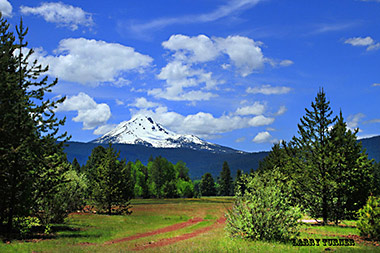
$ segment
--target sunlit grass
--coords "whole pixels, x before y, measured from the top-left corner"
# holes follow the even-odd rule
[[[157,242],[165,239],[190,233],[209,226],[213,226],[213,229],[195,237],[165,246],[145,249],[149,252],[321,252],[327,248],[342,252],[369,251],[376,251],[380,252],[379,248],[360,244],[353,247],[341,247],[315,246],[311,247],[293,246],[292,242],[285,243],[273,242],[248,241],[237,238],[230,238],[226,233],[222,224],[213,225],[232,205],[233,198],[209,197],[210,198],[192,199],[137,199],[132,201],[132,215],[128,216],[88,214],[83,215],[75,214],[68,217],[65,224],[61,226],[51,239],[43,240],[34,242],[14,241],[10,244],[0,243],[0,252],[121,252],[129,251],[139,246]],[[322,226],[307,224],[302,225],[299,238],[304,239],[343,238],[342,235],[358,235],[358,231],[355,227],[355,221],[344,221],[342,226]],[[149,236],[130,241],[122,242],[108,245],[104,242],[127,237],[133,235],[150,231],[186,221],[195,216],[204,220],[178,230]]]

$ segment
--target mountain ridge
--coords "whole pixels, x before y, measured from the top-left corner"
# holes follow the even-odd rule
[[[90,141],[90,143],[109,144],[107,143],[122,144],[133,144],[156,148],[188,148],[196,150],[208,150],[213,152],[240,153],[245,152],[205,141],[194,135],[187,134],[183,135],[175,133],[165,128],[150,117],[141,115],[137,115],[130,120],[121,122],[118,126],[97,139]]]

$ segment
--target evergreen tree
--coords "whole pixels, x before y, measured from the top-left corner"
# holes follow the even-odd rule
[[[81,171],[81,167],[79,163],[76,158],[74,158],[72,163],[72,167],[75,171],[79,173]]]
[[[228,163],[225,161],[224,161],[221,173],[220,172],[219,183],[219,195],[222,196],[231,196],[233,193],[233,183],[231,175],[231,172]]]
[[[293,171],[291,172],[293,179],[297,182],[295,190],[298,198],[302,203],[309,210],[312,217],[322,217],[325,225],[328,220],[331,197],[331,193],[333,180],[333,171],[331,171],[331,158],[329,155],[329,127],[335,122],[336,118],[331,118],[333,112],[329,106],[330,102],[326,98],[325,92],[321,89],[318,93],[314,101],[311,105],[312,109],[305,109],[306,115],[300,119],[301,123],[298,126],[298,137],[294,137],[290,143],[286,148],[288,155],[292,158],[290,167]]]
[[[358,129],[353,132],[347,129],[347,126],[343,118],[341,111],[336,123],[333,127],[330,134],[330,156],[332,160],[331,164],[332,174],[334,182],[333,187],[331,208],[329,208],[331,219],[337,224],[342,218],[353,218],[357,212],[366,202],[369,195],[372,190],[373,174],[373,165],[371,161],[362,149],[361,144],[357,142],[356,136]]]
[[[265,171],[273,170],[275,167],[280,168],[284,168],[286,167],[286,163],[287,155],[285,149],[279,144],[281,143],[278,143],[274,144],[269,154],[263,160],[259,162],[258,172],[261,173]]]
[[[108,214],[112,214],[112,205],[120,205],[125,207],[128,214],[131,213],[127,210],[130,208],[130,199],[132,198],[133,190],[133,186],[131,182],[131,172],[126,164],[125,160],[119,161],[119,154],[113,149],[111,143],[105,151],[106,151],[105,155],[101,161],[99,166],[95,170],[95,174],[96,176],[92,190],[94,199],[100,206],[104,207],[108,210]]]
[[[200,191],[202,196],[214,196],[216,195],[216,191],[215,184],[214,180],[211,174],[212,173],[205,173],[202,177],[200,185]]]
[[[27,31],[24,27],[22,21],[16,28],[18,43],[13,33],[9,31],[9,23],[2,18],[0,13],[0,109],[1,113],[0,122],[0,190],[1,197],[0,204],[0,224],[6,223],[9,231],[13,228],[13,217],[30,215],[36,204],[35,200],[42,198],[50,193],[50,189],[42,192],[40,182],[48,181],[55,184],[61,183],[61,175],[65,171],[56,171],[56,168],[49,165],[52,156],[62,151],[62,143],[57,144],[57,139],[65,139],[66,134],[58,135],[59,126],[64,124],[64,120],[58,120],[55,115],[54,110],[65,98],[54,101],[44,99],[46,93],[51,91],[52,87],[57,84],[57,79],[48,84],[48,77],[39,77],[49,69],[44,68],[35,61],[29,62],[33,50],[27,49],[25,38]]]

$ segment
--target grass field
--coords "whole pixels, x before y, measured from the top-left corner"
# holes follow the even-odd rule
[[[329,249],[339,251],[376,251],[380,252],[380,248],[370,244],[356,241],[355,246],[323,246],[322,242],[319,246],[293,246],[292,242],[286,243],[252,242],[229,238],[224,230],[223,216],[227,208],[231,207],[233,198],[219,198],[184,199],[132,200],[133,214],[129,216],[113,216],[93,214],[72,214],[66,219],[66,224],[54,227],[55,232],[48,238],[34,238],[22,241],[17,240],[10,242],[0,242],[0,252],[122,252],[138,250],[143,250],[149,252],[280,252],[284,251],[319,252]],[[358,231],[354,226],[355,222],[347,222],[347,226],[343,227],[331,226],[322,227],[304,223],[301,230],[300,239],[331,239],[336,238],[345,239],[340,236],[358,235]]]

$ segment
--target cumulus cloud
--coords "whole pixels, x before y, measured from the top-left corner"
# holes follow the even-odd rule
[[[199,112],[195,114],[183,115],[172,111],[168,111],[167,107],[160,106],[154,109],[150,109],[130,110],[133,115],[141,114],[152,117],[155,121],[175,132],[185,134],[193,134],[205,138],[209,138],[219,134],[239,129],[255,126],[259,126],[268,125],[274,122],[274,118],[268,118],[262,115],[253,117],[245,117],[237,115],[223,115],[219,117],[216,117],[209,113],[203,112]]]
[[[78,115],[71,120],[78,122],[83,122],[83,129],[87,130],[89,129],[93,129],[98,126],[104,125],[108,120],[111,116],[111,111],[109,106],[105,103],[97,104],[91,97],[81,91],[78,95],[70,97],[63,102],[63,103],[58,106],[57,111],[77,111]]]
[[[252,141],[256,143],[272,143],[277,142],[277,140],[273,138],[269,132],[267,131],[263,131],[265,132],[260,132],[256,135]]]
[[[162,44],[163,47],[170,50],[175,51],[174,57],[179,60],[184,60],[192,62],[205,62],[213,60],[220,54],[215,44],[211,39],[204,35],[200,35],[192,37],[187,36],[179,34],[170,36],[169,41],[164,41]]]
[[[0,0],[0,11],[4,17],[12,17],[12,12],[13,8],[9,1],[5,0]]]
[[[266,109],[266,105],[259,102],[255,102],[253,105],[241,107],[237,109],[235,113],[238,115],[260,115],[264,113]]]
[[[253,40],[249,38],[241,36],[229,36],[226,38],[214,38],[218,46],[221,51],[227,54],[241,75],[244,77],[250,74],[254,71],[263,68],[265,60],[262,51],[260,47],[261,43]]]
[[[285,94],[290,92],[291,91],[291,87],[281,86],[261,85],[260,87],[248,87],[246,90],[247,93],[258,94],[271,95],[275,94],[276,95],[281,94]]]
[[[249,120],[249,122],[248,122],[250,126],[258,127],[260,126],[264,126],[272,124],[275,120],[274,118],[270,117],[266,117],[262,115],[258,115]]]
[[[141,98],[136,98],[134,103],[133,104],[129,104],[129,106],[133,106],[139,108],[152,108],[160,106],[158,105],[160,104],[148,101],[147,100],[145,97],[139,97]]]
[[[376,42],[374,39],[369,36],[365,37],[356,37],[347,39],[344,43],[347,44],[349,44],[353,46],[360,46],[367,47],[366,51],[376,50],[380,48],[380,42]]]
[[[243,36],[229,36],[225,38],[218,37],[210,38],[205,35],[200,35],[191,37],[185,35],[177,34],[171,36],[168,40],[163,42],[162,46],[171,52],[171,56],[170,60],[166,66],[162,68],[157,78],[166,82],[165,88],[150,89],[149,94],[159,98],[164,98],[170,100],[193,100],[191,101],[208,100],[215,95],[208,90],[218,89],[218,85],[224,83],[224,80],[216,80],[212,72],[205,69],[213,64],[205,65],[212,61],[216,61],[220,56],[228,56],[229,63],[216,64],[223,69],[228,69],[233,66],[237,73],[244,77],[264,67],[265,63],[272,62],[269,58],[264,57],[261,48],[262,43]],[[283,60],[276,65],[289,66],[294,62],[288,60]]]
[[[71,5],[67,5],[60,2],[46,2],[37,7],[32,7],[22,6],[20,7],[21,13],[25,15],[29,14],[38,15],[44,18],[48,22],[55,23],[59,26],[69,27],[72,31],[77,30],[79,26],[90,27],[94,25],[93,18],[92,20],[92,15],[86,12],[82,9],[78,7],[75,7]]]
[[[204,83],[204,89],[209,90],[217,85],[217,81],[212,78],[212,72],[206,72],[202,69],[194,69],[189,65],[182,62],[176,60],[176,61],[169,62],[166,66],[162,68],[160,73],[157,76],[158,79],[166,81],[165,89],[159,88],[153,89],[148,91],[148,95],[152,95],[158,98],[163,98],[168,100],[181,101],[193,101],[208,100],[215,95],[210,92],[206,92],[199,90],[190,90],[186,88],[192,87],[196,87]]]
[[[149,66],[153,59],[149,56],[138,53],[132,47],[128,47],[117,43],[109,43],[102,41],[94,40],[90,40],[83,38],[68,38],[60,41],[59,46],[55,51],[57,55],[48,55],[44,52],[40,50],[35,54],[41,64],[49,65],[49,74],[60,78],[67,81],[80,83],[86,85],[96,86],[101,83],[108,82],[115,83],[120,86],[120,82],[129,82],[124,79],[120,79],[120,75],[131,70],[143,71],[144,67]]]

